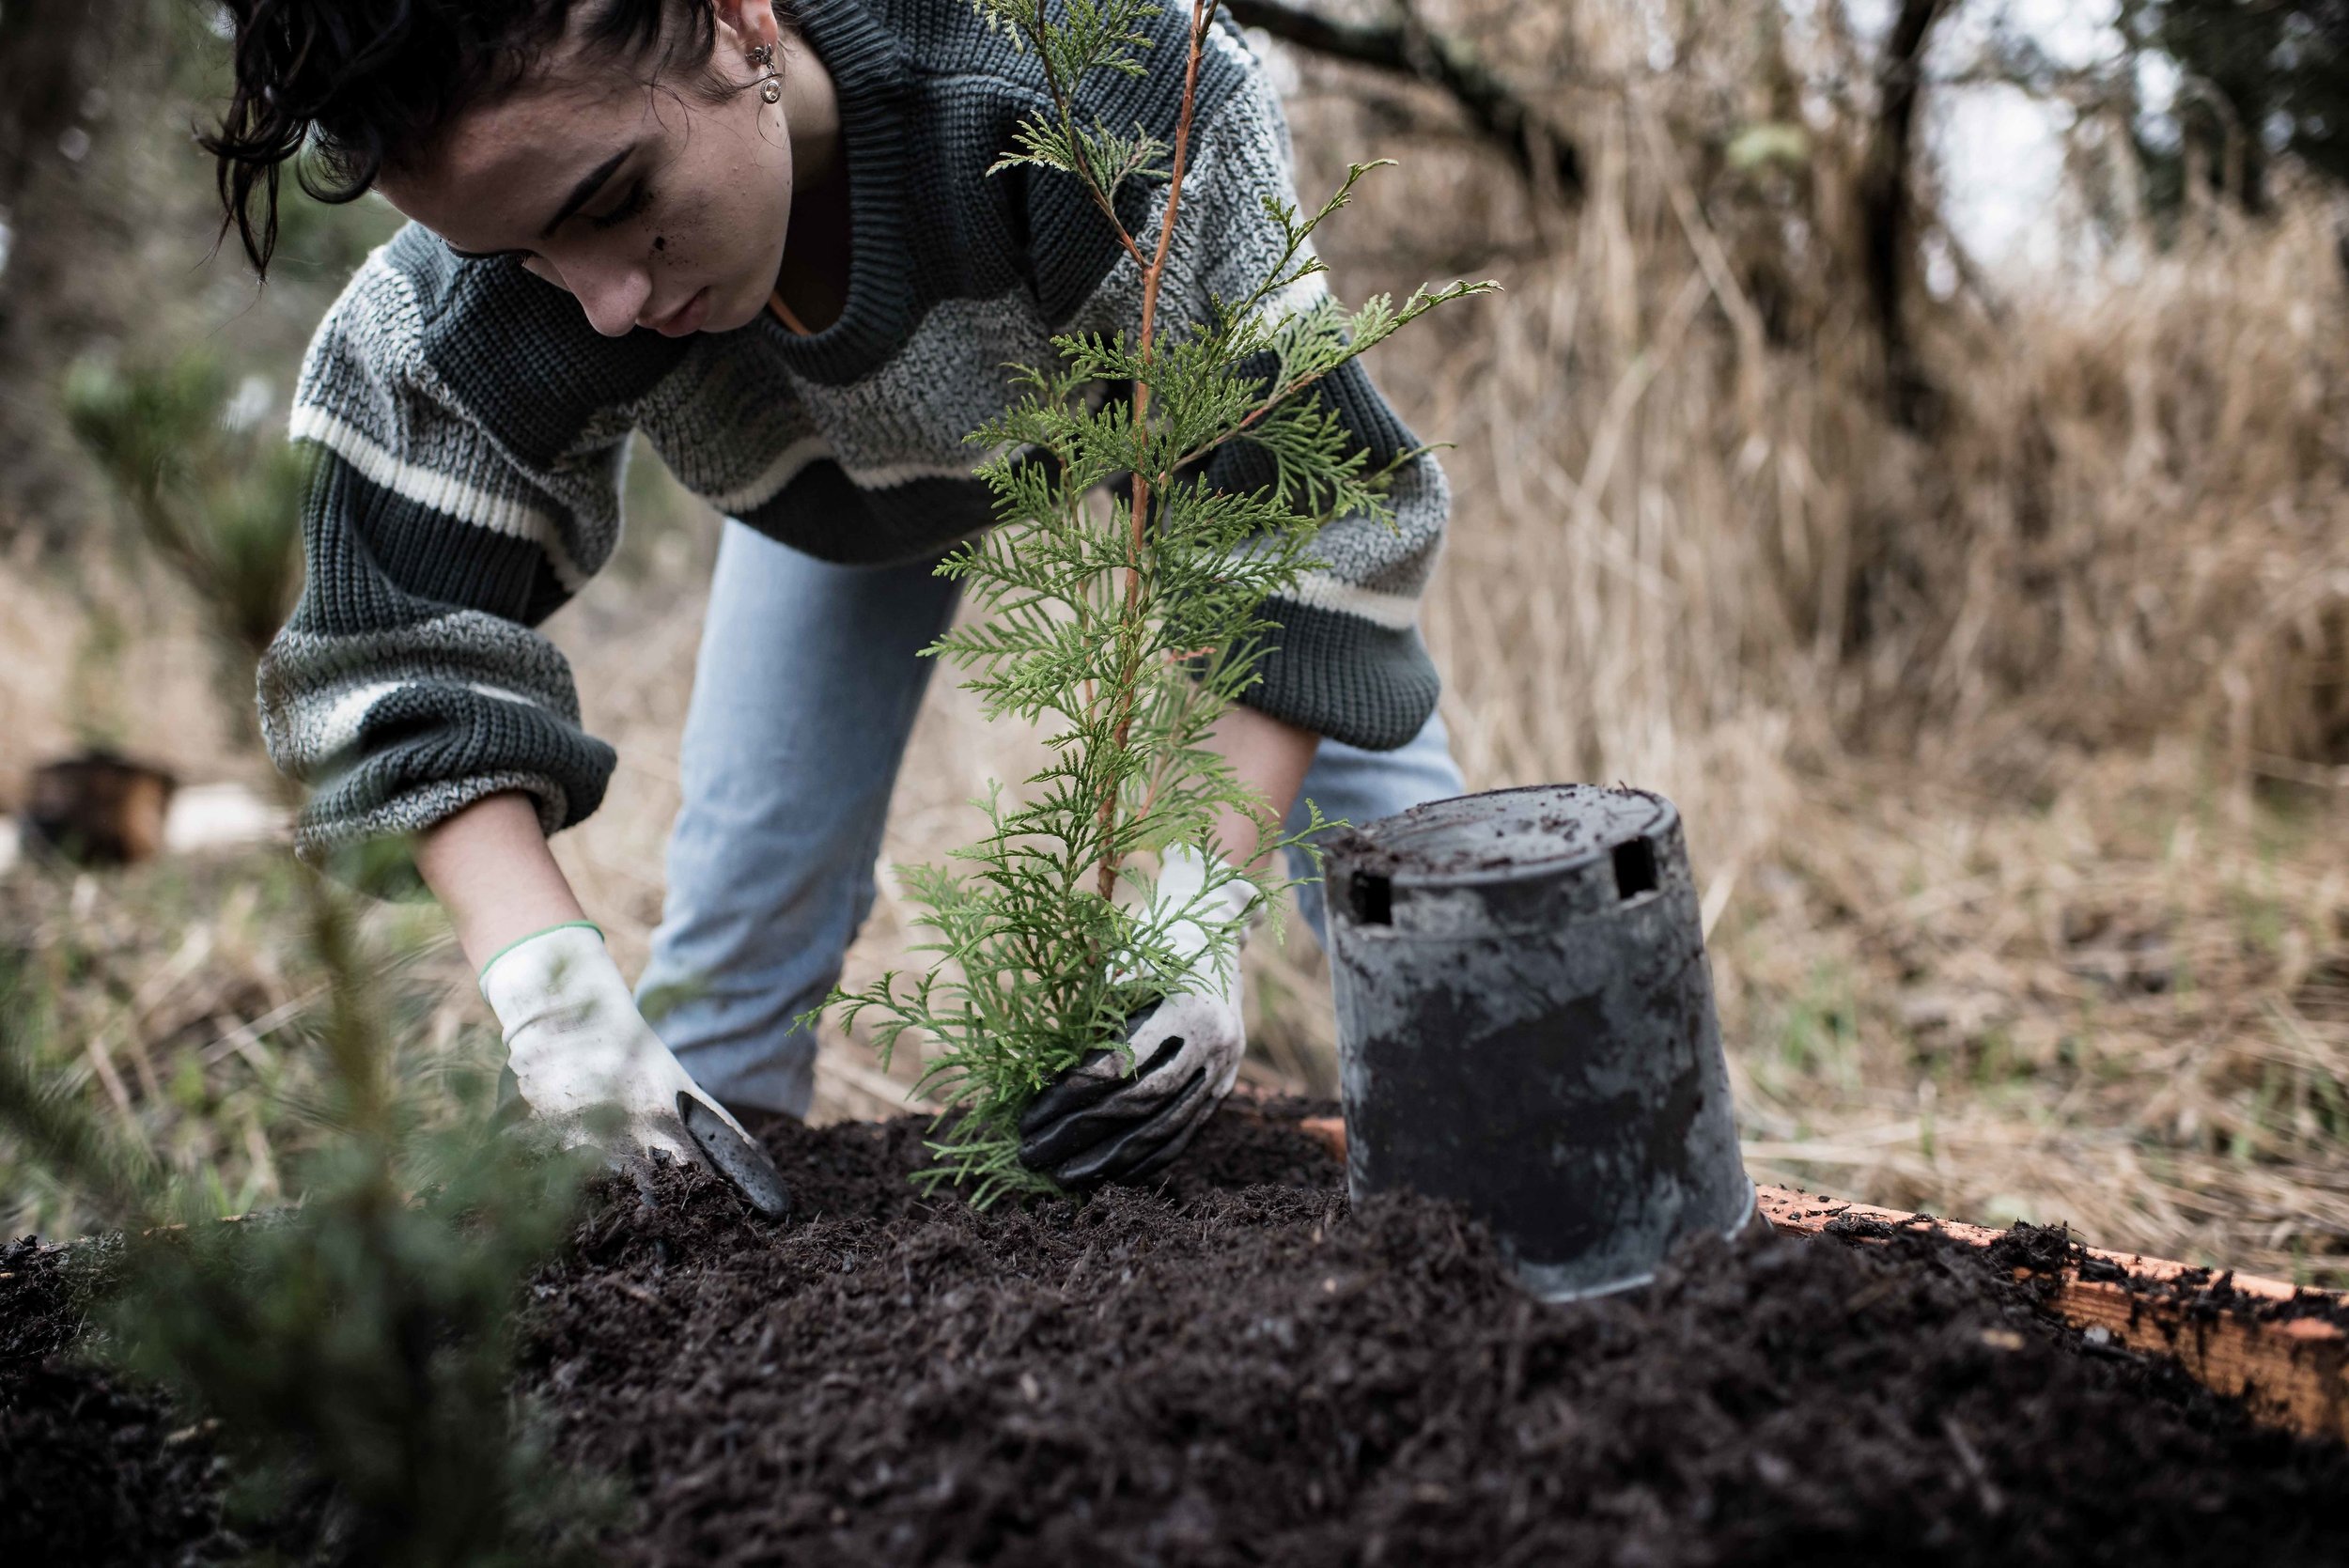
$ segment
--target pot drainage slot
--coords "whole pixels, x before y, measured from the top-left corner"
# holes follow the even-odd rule
[[[1392,922],[1392,894],[1391,878],[1383,875],[1362,872],[1351,877],[1352,911],[1357,924],[1366,925],[1391,925]]]
[[[1615,846],[1611,853],[1619,900],[1626,901],[1656,890],[1658,884],[1657,863],[1654,847],[1649,838],[1641,837]]]

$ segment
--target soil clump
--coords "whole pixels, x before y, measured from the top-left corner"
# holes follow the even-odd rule
[[[232,1562],[251,1553],[255,1545],[228,1528],[222,1515],[226,1469],[206,1426],[175,1410],[166,1399],[80,1361],[68,1351],[88,1327],[67,1271],[65,1250],[24,1238],[0,1245],[0,1562],[134,1567]]]

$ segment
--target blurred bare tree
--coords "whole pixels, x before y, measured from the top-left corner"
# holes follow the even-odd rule
[[[2266,208],[2270,194],[2270,163],[2283,153],[2335,180],[2349,182],[2349,0],[2121,0],[2121,23],[2134,49],[2166,54],[2182,74],[2174,115],[2176,138],[2147,146],[2148,163],[2161,182],[2160,192],[2173,196],[2181,191],[2190,163],[2200,164],[2213,183],[2255,211]]]
[[[71,6],[14,4],[0,8],[0,210],[12,210],[40,151],[53,147],[79,117],[85,95],[104,75],[106,44],[119,37],[118,23],[139,0],[95,0]]]
[[[1910,338],[1906,317],[1911,279],[1921,271],[1913,173],[1919,109],[1924,87],[1924,66],[1937,23],[1949,8],[1945,0],[1903,0],[1878,53],[1874,72],[1876,106],[1857,195],[1861,256],[1882,352],[1888,412],[1904,428],[1923,428],[1934,403],[1933,391]]]
[[[90,312],[71,275],[94,255],[111,251],[120,223],[101,211],[90,175],[93,152],[103,162],[113,154],[91,127],[102,128],[117,94],[135,100],[151,75],[156,51],[141,47],[145,30],[136,24],[149,0],[91,0],[87,5],[15,2],[0,7],[0,441],[13,457],[0,486],[0,545],[5,545],[31,515],[54,515],[86,497],[49,409],[49,380],[60,363],[58,348],[117,324]]]
[[[0,551],[25,537],[51,552],[101,532],[107,489],[66,424],[59,399],[62,380],[74,363],[118,358],[161,363],[199,343],[234,383],[257,377],[281,414],[308,330],[368,247],[389,234],[394,220],[380,201],[327,210],[288,189],[286,262],[259,290],[240,259],[215,251],[219,217],[210,163],[194,144],[190,132],[219,101],[226,70],[225,45],[212,29],[213,8],[167,0],[8,0],[0,5]]]

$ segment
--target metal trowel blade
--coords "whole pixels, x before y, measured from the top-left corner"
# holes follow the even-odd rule
[[[720,1113],[690,1094],[680,1092],[677,1099],[678,1114],[686,1131],[715,1172],[734,1185],[753,1208],[766,1219],[780,1221],[789,1216],[791,1203],[788,1188],[767,1153],[730,1126]]]

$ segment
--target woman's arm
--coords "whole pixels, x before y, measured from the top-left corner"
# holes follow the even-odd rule
[[[1221,717],[1207,747],[1229,763],[1241,782],[1260,791],[1272,812],[1271,833],[1275,835],[1299,796],[1322,737],[1316,734],[1236,703]],[[1226,860],[1237,866],[1267,828],[1246,813],[1227,807],[1217,817],[1213,831]],[[1273,857],[1268,852],[1255,858],[1252,869],[1268,868]]]
[[[474,802],[419,834],[414,852],[418,870],[451,917],[462,950],[477,971],[513,943],[547,928],[587,918],[546,843],[533,798],[508,791]],[[1274,830],[1295,803],[1317,750],[1319,736],[1237,705],[1221,718],[1208,747],[1228,761],[1240,780],[1262,793],[1274,814]],[[1218,841],[1234,860],[1258,842],[1262,825],[1242,811],[1226,807],[1215,823]]]
[[[544,284],[497,264],[458,262],[439,240],[412,225],[365,263],[312,339],[288,426],[313,463],[302,507],[305,575],[302,599],[262,660],[258,681],[264,733],[278,768],[311,787],[298,823],[297,848],[316,862],[350,844],[415,834],[491,794],[521,790],[537,802],[542,834],[586,818],[599,803],[614,761],[611,748],[583,731],[572,673],[560,651],[536,629],[604,563],[618,534],[621,427],[609,410],[578,412],[585,393],[550,400],[544,385],[603,381],[569,371],[561,341],[527,370],[476,347],[500,320],[515,330]],[[576,420],[597,421],[593,443],[572,437]],[[467,308],[420,308],[419,301],[472,300]],[[564,462],[522,458],[521,451],[570,453]],[[474,268],[452,296],[457,268]]]
[[[585,918],[580,903],[547,846],[534,799],[521,792],[505,792],[483,798],[422,832],[416,841],[415,862],[426,882],[449,913],[462,949],[477,972],[514,943],[537,933]]]

